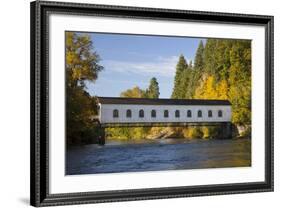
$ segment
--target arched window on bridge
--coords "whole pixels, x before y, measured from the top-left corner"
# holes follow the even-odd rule
[[[113,112],[113,116],[114,118],[118,118],[119,116],[119,111],[116,109],[114,109]]]
[[[212,117],[212,111],[210,109],[208,112],[208,117]]]
[[[175,117],[178,118],[180,117],[180,112],[181,111],[177,110],[175,112]]]
[[[222,110],[219,110],[218,113],[218,117],[222,117],[223,115],[223,114]]]
[[[129,108],[126,112],[126,116],[127,118],[131,118],[132,116],[132,112]]]
[[[144,110],[142,109],[140,110],[139,111],[139,117],[142,118],[144,117]]]
[[[198,110],[197,115],[198,117],[202,117],[202,111],[200,110]]]
[[[164,117],[167,118],[169,117],[169,111],[168,110],[164,110]]]
[[[151,113],[151,117],[155,118],[156,116],[156,110],[152,110]]]
[[[188,110],[187,113],[187,117],[192,117],[192,113],[191,110]]]

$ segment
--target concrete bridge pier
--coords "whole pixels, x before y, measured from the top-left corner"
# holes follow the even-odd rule
[[[105,128],[104,127],[100,127],[99,131],[100,131],[98,138],[98,144],[103,145],[105,144]]]
[[[230,122],[226,122],[222,124],[222,131],[223,139],[231,139],[232,137],[232,123]]]

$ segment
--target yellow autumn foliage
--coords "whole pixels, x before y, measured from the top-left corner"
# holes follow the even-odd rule
[[[215,82],[215,80],[213,76],[209,75],[210,76],[204,76],[204,78],[201,84],[195,91],[194,98],[197,99],[228,99],[228,89],[229,91],[228,85],[226,80],[218,81],[220,82]]]

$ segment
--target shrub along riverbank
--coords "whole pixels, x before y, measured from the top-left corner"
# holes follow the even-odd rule
[[[221,139],[226,138],[219,126],[192,126],[188,127],[129,127],[131,128],[122,127],[106,128],[106,138],[111,139],[122,139],[126,140],[135,139],[157,139],[174,138],[197,139]],[[251,136],[250,126],[245,127],[245,130],[239,134],[238,128],[234,125],[232,127],[232,138],[249,137]]]

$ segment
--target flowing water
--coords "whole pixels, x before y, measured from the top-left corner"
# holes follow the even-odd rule
[[[131,140],[127,141],[113,140],[107,140],[105,145],[101,146],[96,144],[71,147],[67,147],[66,160],[66,175],[81,174],[110,173],[121,172],[153,171],[166,170],[209,168],[240,167],[251,166],[251,139],[210,140],[198,139],[194,140],[178,139],[161,139],[159,140]]]

